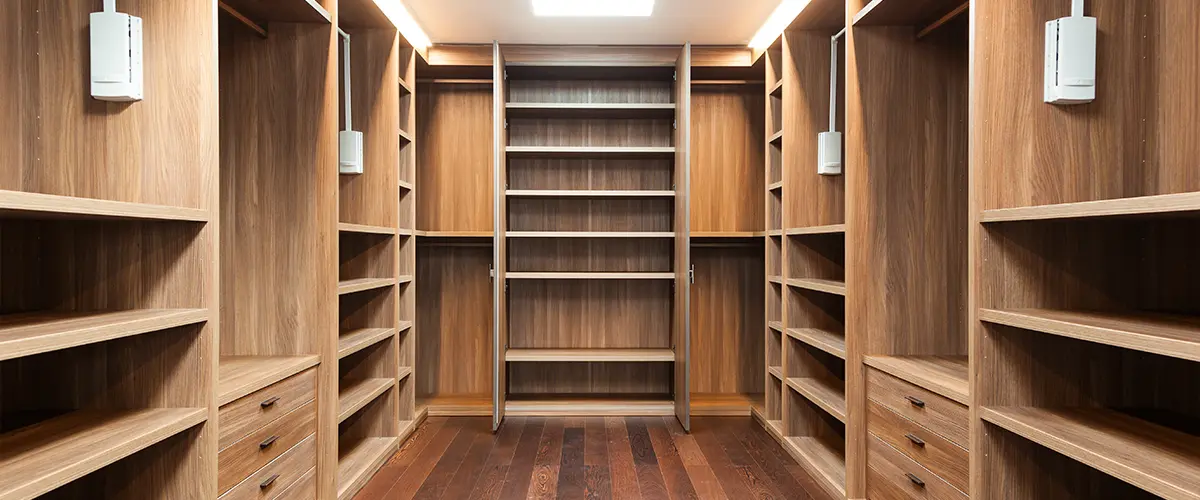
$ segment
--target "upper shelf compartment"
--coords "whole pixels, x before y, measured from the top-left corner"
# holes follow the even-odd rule
[[[328,24],[332,22],[330,14],[315,0],[222,0],[219,4],[222,9],[236,16],[243,17],[260,26],[273,22],[302,23],[321,23]]]
[[[509,157],[532,158],[608,158],[612,157],[621,158],[673,158],[675,154],[675,147],[614,146],[610,147],[596,146],[508,146],[507,150]]]

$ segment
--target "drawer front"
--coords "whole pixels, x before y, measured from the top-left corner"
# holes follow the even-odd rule
[[[869,402],[868,429],[872,434],[962,491],[968,491],[969,458],[967,450],[957,445],[945,438],[917,424],[874,402]]]
[[[307,437],[315,432],[316,403],[310,403],[268,424],[218,453],[218,491],[224,492],[255,472]]]
[[[283,500],[312,500],[316,498],[315,481],[315,466],[307,472],[299,479],[280,493],[276,498]]]
[[[964,448],[969,449],[968,418],[968,409],[963,405],[874,369],[868,369],[867,376],[869,399],[942,436]]]
[[[963,493],[873,435],[868,440],[867,497],[872,500],[965,500],[969,497]]]
[[[294,410],[315,399],[316,369],[312,368],[232,402],[219,409],[219,451],[224,449],[272,421]]]
[[[264,500],[302,498],[289,496],[297,482],[308,476],[311,483],[316,461],[316,435],[311,435],[264,467],[251,475],[224,494],[220,496],[220,500]]]

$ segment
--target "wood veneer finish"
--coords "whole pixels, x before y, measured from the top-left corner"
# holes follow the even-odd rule
[[[968,496],[915,461],[904,455],[875,436],[868,436],[867,479],[866,491],[870,498],[906,500],[911,499],[952,500],[967,500]],[[919,484],[909,478],[910,474],[923,484]]]
[[[218,459],[218,491],[224,493],[274,460],[293,447],[315,434],[316,404],[311,402],[290,412],[254,431],[219,452]]]
[[[867,397],[872,401],[910,420],[947,438],[954,443],[965,448],[969,448],[968,417],[968,407],[950,400],[944,397],[871,368],[866,368]]]
[[[294,498],[286,496],[295,490],[294,486],[302,481],[315,482],[317,455],[316,436],[310,436],[294,446],[256,472],[252,474],[220,497],[220,500],[266,500],[272,498]],[[265,487],[261,487],[267,480],[277,475],[276,479]],[[311,484],[307,487],[315,491],[315,484]]]
[[[417,190],[417,229],[431,231],[492,231],[494,210],[493,109],[493,89],[491,85],[440,84],[418,84],[416,104],[417,119],[417,174],[420,186]]]
[[[960,491],[966,491],[968,487],[969,454],[967,450],[939,434],[934,430],[925,428],[874,402],[868,402],[868,428],[872,437],[882,441],[930,471]]]
[[[419,242],[417,260],[418,270],[416,279],[421,288],[417,298],[416,332],[420,332],[416,339],[416,379],[418,398],[492,393],[492,334],[493,292],[489,272],[493,259],[493,246],[430,246]]]
[[[763,336],[765,321],[761,313],[763,306],[762,246],[758,244],[725,248],[712,248],[692,246],[691,250],[696,280],[691,289],[691,349],[690,374],[693,409],[697,407],[695,394],[727,395],[761,393],[764,382]]]
[[[284,415],[314,400],[316,396],[317,370],[309,369],[270,386],[258,390],[231,403],[221,406],[219,413],[219,426],[220,436],[218,449],[223,450],[251,432]]]
[[[761,230],[764,226],[764,206],[762,202],[763,168],[763,150],[761,146],[764,137],[763,96],[755,86],[692,86],[692,139],[690,145],[692,157],[689,195],[691,199],[690,231],[695,232],[749,232]]]

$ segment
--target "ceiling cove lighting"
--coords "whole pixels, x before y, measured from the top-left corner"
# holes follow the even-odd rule
[[[424,50],[431,46],[432,42],[417,22],[403,5],[398,1],[380,1],[376,0],[376,4],[383,12],[385,16],[389,18],[408,42],[415,48]]]
[[[811,1],[809,0],[783,0],[754,36],[748,46],[753,49],[766,50],[774,41]]]
[[[647,17],[652,15],[655,0],[532,0],[534,16],[543,17]]]

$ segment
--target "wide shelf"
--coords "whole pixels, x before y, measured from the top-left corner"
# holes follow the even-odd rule
[[[300,355],[298,356],[222,356],[219,360],[219,372],[217,388],[217,405],[221,406],[315,366],[319,363],[319,355]]]
[[[844,382],[823,379],[817,378],[786,378],[786,385],[843,423],[846,423],[846,402]]]
[[[362,380],[343,381],[339,388],[338,405],[338,422],[340,423],[356,413],[395,385],[397,379],[389,378],[371,378]]]
[[[846,341],[843,335],[838,333],[826,330],[814,328],[789,328],[786,332],[791,338],[804,343],[821,350],[834,356],[842,359],[846,359]]]
[[[801,278],[791,278],[787,280],[788,286],[798,288],[838,295],[844,296],[846,292],[845,282],[825,279]]]
[[[622,119],[655,118],[667,119],[674,118],[677,106],[673,103],[518,103],[510,102],[506,104],[508,118],[561,118],[584,119]]]
[[[632,231],[624,232],[580,231],[508,231],[504,235],[509,238],[628,238],[674,238],[676,233],[670,232]]]
[[[765,236],[765,232],[755,231],[693,231],[689,233],[689,238],[753,238]]]
[[[174,221],[183,222],[208,222],[211,217],[210,212],[202,209],[104,200],[4,190],[0,190],[0,218],[82,220]]]
[[[674,402],[667,398],[650,398],[616,395],[609,397],[591,397],[575,395],[568,397],[549,396],[540,399],[510,398],[505,403],[505,416],[552,416],[556,417],[569,416],[670,416],[675,414]]]
[[[344,233],[374,234],[379,235],[395,235],[397,232],[397,228],[393,227],[367,225],[347,223],[339,223],[338,228],[339,232]]]
[[[981,222],[987,223],[1019,221],[1103,218],[1142,218],[1158,216],[1192,216],[1200,214],[1200,192],[1183,193],[1082,202],[987,210],[982,211]]]
[[[507,146],[506,151],[509,156],[527,158],[590,158],[623,157],[673,158],[675,154],[675,147],[631,147],[571,146]]]
[[[42,495],[206,421],[209,410],[203,408],[159,408],[136,410],[78,410],[0,436],[0,499],[30,499]]]
[[[675,191],[671,190],[518,190],[510,189],[506,191],[508,197],[523,198],[671,198],[675,196]]]
[[[939,355],[937,356],[864,356],[864,363],[874,368],[958,402],[964,405],[970,405],[967,356],[953,356]]]
[[[396,279],[386,278],[361,278],[348,280],[339,281],[338,286],[338,291],[339,295],[343,295],[392,286],[396,283]]]
[[[778,285],[782,285],[783,281],[782,277],[778,276],[768,276],[767,279],[768,282],[774,284]]]
[[[785,232],[788,236],[815,235],[836,234],[845,234],[845,224],[835,224],[833,225],[829,225],[787,229]]]
[[[143,309],[139,310],[82,312],[47,312],[25,313],[0,316],[0,361],[148,333],[208,321],[210,313],[208,309]]]
[[[788,450],[824,489],[836,498],[845,498],[846,473],[845,458],[844,452],[832,446],[822,439],[813,437],[786,437],[784,441]]]
[[[967,2],[963,0],[922,0],[915,2],[899,0],[873,0],[853,16],[852,25],[857,26],[914,26],[920,24],[932,22],[954,11]]]
[[[370,437],[360,439],[352,444],[339,447],[338,472],[338,500],[347,500],[353,497],[367,482],[371,477],[398,448],[399,444],[399,437]]]
[[[675,353],[670,349],[633,349],[611,348],[597,348],[593,349],[508,349],[505,354],[507,362],[671,362],[675,361]]]
[[[1200,496],[1200,437],[1154,424],[1114,410],[1094,408],[1069,408],[985,407],[980,409],[981,419],[1149,492],[1167,499],[1193,499]]]
[[[667,272],[509,272],[504,275],[508,279],[553,280],[669,280],[675,279],[675,273]]]
[[[338,358],[340,359],[390,338],[396,334],[397,329],[387,328],[360,328],[345,332],[339,335],[338,342]]]
[[[1190,317],[1136,312],[1077,311],[1044,309],[1014,309],[1010,310],[980,309],[979,316],[982,321],[1146,352],[1200,362],[1200,319]]]

